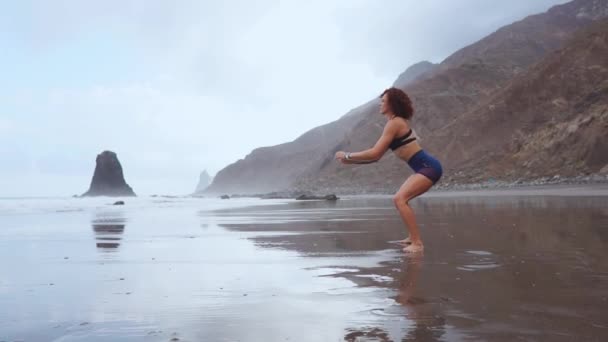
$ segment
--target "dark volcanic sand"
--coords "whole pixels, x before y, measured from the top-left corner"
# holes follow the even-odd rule
[[[413,201],[426,249],[423,255],[406,256],[393,241],[406,236],[390,197],[359,197],[330,202],[323,201],[203,200],[198,199],[128,200],[124,207],[107,206],[103,200],[70,200],[32,205],[28,200],[0,200],[0,341],[288,341],[407,341],[458,340],[600,341],[608,339],[608,189],[582,188],[575,190],[569,188],[531,189],[489,192],[433,193]]]

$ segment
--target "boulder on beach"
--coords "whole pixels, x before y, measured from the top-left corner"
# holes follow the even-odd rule
[[[81,196],[137,196],[124,179],[122,167],[115,152],[110,151],[104,151],[96,157],[96,166],[89,190]]]
[[[330,194],[325,196],[307,195],[301,195],[296,198],[296,200],[325,200],[334,201],[340,199],[334,194]]]

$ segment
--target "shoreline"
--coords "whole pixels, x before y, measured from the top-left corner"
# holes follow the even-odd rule
[[[544,186],[548,185],[552,186],[557,185],[587,185],[608,184],[608,175],[592,175],[588,176],[566,177],[555,176],[551,177],[543,177],[527,180],[506,181],[504,180],[491,180],[483,182],[463,183],[452,183],[440,184],[434,188],[436,189],[445,190],[462,190],[485,189],[502,189],[527,187]]]
[[[496,192],[502,192],[506,190],[560,190],[565,188],[580,187],[599,186],[604,191],[608,191],[608,175],[595,175],[591,176],[565,177],[553,176],[555,177],[544,177],[525,181],[521,180],[513,181],[494,180],[482,182],[466,183],[453,183],[439,184],[431,188],[427,194],[453,193],[467,192],[469,193],[481,190],[496,190]],[[398,189],[384,189],[377,191],[364,191],[356,189],[332,188],[328,188],[321,190],[317,189],[313,190],[308,190],[292,189],[288,190],[271,192],[250,194],[246,193],[240,194],[229,194],[224,193],[212,194],[193,194],[189,197],[213,198],[223,196],[229,196],[226,198],[249,198],[272,199],[295,199],[300,196],[304,195],[321,197],[329,195],[346,196],[366,196],[391,195],[395,193]]]

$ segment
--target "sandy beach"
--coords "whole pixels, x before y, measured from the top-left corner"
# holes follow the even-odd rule
[[[430,193],[412,202],[420,224],[426,251],[420,255],[405,255],[394,241],[406,236],[390,196],[345,197],[336,202],[250,199],[148,198],[125,199],[125,206],[112,206],[110,198],[52,198],[0,199],[0,341],[460,341],[464,340],[523,341],[600,341],[608,338],[608,186],[586,186]]]

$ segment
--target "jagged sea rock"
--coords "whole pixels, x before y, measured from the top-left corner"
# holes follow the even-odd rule
[[[124,178],[122,167],[115,152],[109,151],[104,151],[96,157],[96,166],[89,190],[81,196],[137,196],[132,189],[126,182]]]
[[[206,169],[200,174],[199,179],[199,181],[195,190],[194,193],[199,193],[204,191],[211,183],[212,179],[208,173]]]

